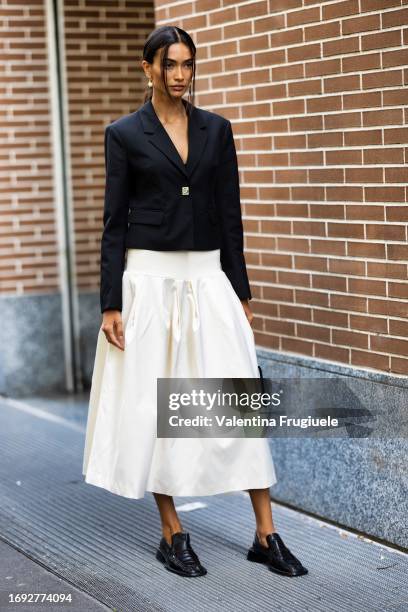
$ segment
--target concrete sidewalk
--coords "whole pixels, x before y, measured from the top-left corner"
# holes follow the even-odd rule
[[[6,612],[14,610],[65,610],[85,612],[108,608],[119,612],[229,610],[354,611],[406,611],[408,607],[408,555],[272,502],[275,524],[284,541],[309,570],[309,575],[293,578],[280,576],[259,565],[248,562],[245,557],[254,534],[254,519],[248,493],[240,492],[212,496],[175,499],[184,529],[190,532],[193,545],[208,570],[207,576],[194,579],[186,579],[166,571],[154,556],[160,536],[160,523],[153,496],[149,492],[143,500],[129,500],[84,483],[81,472],[87,403],[87,395],[76,398],[26,398],[20,401],[0,397],[0,447],[3,451],[0,466],[0,537],[1,577],[0,610]],[[8,593],[30,593],[34,588],[44,593],[72,593],[73,604],[48,603],[25,606],[8,603]]]
[[[12,546],[0,540],[0,611],[17,610],[24,612],[50,612],[54,607],[61,610],[65,609],[71,612],[103,612],[111,609],[55,574],[49,571],[42,565],[32,559]],[[63,594],[67,602],[71,597],[71,602],[60,606],[46,602],[28,603],[11,603],[16,597],[16,593],[30,593]]]

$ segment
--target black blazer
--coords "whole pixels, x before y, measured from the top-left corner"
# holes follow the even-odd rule
[[[104,226],[101,243],[101,273],[100,296],[101,312],[110,309],[122,310],[122,281],[126,248],[138,248],[154,250],[205,250],[220,249],[221,266],[240,299],[252,299],[243,251],[243,228],[241,215],[239,178],[236,151],[230,121],[215,113],[193,106],[188,125],[188,158],[185,164],[154,110],[150,99],[136,111],[118,119],[105,127],[105,163],[106,177],[103,222]],[[183,99],[186,108],[189,103]]]

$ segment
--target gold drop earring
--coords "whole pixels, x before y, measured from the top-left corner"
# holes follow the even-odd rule
[[[149,77],[148,86],[150,89],[153,85],[153,84],[150,78]]]

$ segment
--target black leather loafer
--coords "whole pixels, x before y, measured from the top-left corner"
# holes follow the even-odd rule
[[[163,563],[167,570],[171,571],[183,576],[189,577],[193,577],[205,575],[208,571],[201,564],[198,557],[190,545],[190,536],[188,532],[177,532],[172,535],[172,544],[170,546],[164,536],[162,537],[156,554],[156,558]]]
[[[285,545],[280,535],[276,532],[266,535],[268,547],[263,546],[260,542],[256,531],[252,547],[248,550],[247,559],[251,561],[262,563],[268,566],[270,570],[280,574],[293,577],[303,575],[309,572],[302,564],[290,551]]]

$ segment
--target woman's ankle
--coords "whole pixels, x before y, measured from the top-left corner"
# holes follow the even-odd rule
[[[273,525],[270,529],[258,528],[257,526],[256,531],[259,541],[263,546],[268,547],[267,541],[266,540],[266,536],[269,534],[274,533],[277,531]]]
[[[180,523],[176,524],[168,525],[162,525],[162,533],[166,540],[169,545],[171,545],[171,539],[173,534],[176,533],[184,531]]]

